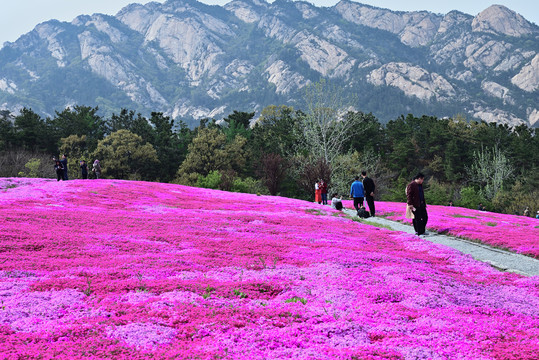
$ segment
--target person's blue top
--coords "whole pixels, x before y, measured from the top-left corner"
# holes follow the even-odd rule
[[[358,180],[357,180],[353,182],[351,186],[351,192],[350,190],[351,197],[357,198],[358,197],[364,197],[364,188],[362,182],[361,182]]]

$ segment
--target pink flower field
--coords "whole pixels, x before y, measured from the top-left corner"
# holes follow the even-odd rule
[[[167,184],[105,180],[55,182],[43,179],[0,179],[0,359],[417,359],[536,359],[539,351],[539,278],[503,273],[448,248],[409,235],[354,222],[326,206],[285,198],[232,193]]]
[[[539,220],[534,218],[467,209],[468,208],[427,205],[429,220],[426,228],[439,232],[483,243],[492,246],[509,250],[518,253],[527,255],[539,259]],[[384,202],[375,202],[377,213],[390,219],[409,223],[413,221],[404,217],[406,204],[402,203]],[[347,201],[343,203],[349,208],[353,208],[353,201]]]

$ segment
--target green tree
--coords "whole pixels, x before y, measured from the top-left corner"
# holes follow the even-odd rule
[[[68,176],[71,180],[79,177],[80,163],[81,160],[86,160],[89,165],[90,163],[88,148],[87,139],[86,135],[79,136],[77,135],[71,135],[67,137],[60,139],[60,145],[59,149],[61,154],[66,154],[68,161]]]
[[[231,169],[237,171],[245,165],[245,149],[246,139],[241,136],[237,135],[231,143],[227,143],[225,134],[220,131],[216,128],[204,128],[198,130],[198,134],[193,139],[188,148],[188,152],[187,156],[179,168],[177,173],[176,182],[188,185],[194,185],[198,180],[199,175],[206,176],[212,171],[218,171]]]
[[[173,179],[176,171],[185,157],[185,148],[182,143],[181,138],[173,131],[174,127],[174,121],[170,117],[166,116],[159,112],[152,112],[150,122],[153,126],[154,135],[154,139],[152,143],[157,150],[157,154],[161,164],[155,175],[162,181],[167,182]],[[182,129],[184,132],[186,127],[185,126]],[[184,133],[179,133],[183,135]]]
[[[65,138],[71,135],[77,135],[79,136],[86,135],[89,148],[92,150],[97,146],[97,142],[103,138],[107,130],[106,123],[97,113],[98,111],[98,107],[92,108],[93,107],[75,105],[72,109],[68,108],[61,112],[56,112],[55,118],[50,121],[54,136],[57,141],[62,138]]]
[[[32,109],[23,108],[18,116],[15,117],[14,126],[16,141],[17,145],[28,150],[47,151],[51,152],[56,150],[55,140],[51,139],[49,128],[44,120],[36,113],[31,110]]]
[[[133,179],[152,180],[150,175],[155,167],[159,165],[159,160],[157,156],[157,152],[151,144],[147,143],[138,135],[126,130],[118,130],[99,142],[92,158],[96,158],[100,160],[102,168],[102,177],[122,179]]]

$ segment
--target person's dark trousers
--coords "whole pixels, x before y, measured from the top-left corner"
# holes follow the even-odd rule
[[[88,174],[86,173],[82,173],[82,179],[88,179]]]
[[[374,197],[367,195],[365,198],[369,208],[370,214],[371,216],[375,216],[375,210]]]
[[[416,233],[419,235],[425,234],[425,230],[428,219],[428,215],[425,207],[421,207],[415,210],[417,211],[413,211],[414,216],[413,223],[414,228]]]
[[[360,206],[363,206],[364,198],[365,197],[354,197],[354,208],[358,211]]]
[[[61,174],[57,173],[57,181],[63,180],[63,173]]]
[[[63,178],[63,180],[68,180],[68,175],[67,171],[64,171]]]
[[[328,204],[327,199],[327,193],[322,193],[321,195],[322,199],[322,203],[323,205],[327,205]]]

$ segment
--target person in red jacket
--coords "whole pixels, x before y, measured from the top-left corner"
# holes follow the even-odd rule
[[[324,205],[328,205],[327,196],[328,187],[326,181],[325,183],[323,179],[321,179],[319,185],[321,193],[322,204]]]
[[[423,188],[424,176],[422,173],[418,173],[414,178],[412,182],[408,185],[406,190],[407,200],[407,206],[410,207],[414,215],[413,221],[413,225],[417,235],[421,235],[425,234],[425,230],[428,219],[428,216],[426,208],[426,203]]]

